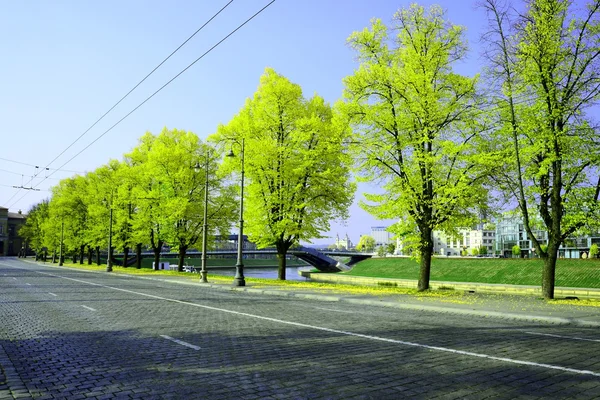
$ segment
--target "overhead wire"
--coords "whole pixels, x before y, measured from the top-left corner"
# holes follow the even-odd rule
[[[60,166],[59,170],[66,165],[90,147],[122,122],[170,84],[194,65],[220,45],[239,30],[273,4],[277,0],[271,0],[271,1],[239,25],[191,63],[144,100],[138,105],[101,134],[89,144]],[[17,203],[29,193],[27,192],[21,197],[12,203],[9,207]],[[53,171],[49,176],[40,181],[35,187],[40,184],[46,179],[54,174]],[[15,196],[13,195],[9,201]]]
[[[147,79],[186,44],[231,4],[235,0],[230,0],[218,11],[201,26],[165,58],[132,88],[124,95],[89,127],[72,142],[51,161],[44,167],[47,168],[74,145],[101,121]],[[31,165],[26,163],[0,158],[2,160],[13,162],[25,165]],[[19,192],[19,190],[8,199],[7,203],[11,201]],[[32,182],[34,177],[32,177],[28,183]],[[37,177],[39,173],[34,175]]]

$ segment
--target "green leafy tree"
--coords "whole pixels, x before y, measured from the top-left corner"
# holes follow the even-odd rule
[[[590,258],[597,258],[599,253],[599,249],[597,244],[593,244],[590,246],[590,250],[589,252]]]
[[[518,257],[522,256],[521,255],[521,249],[519,245],[514,245],[512,248],[512,252],[513,256]]]
[[[572,234],[586,228],[586,224],[599,209],[600,180],[597,179],[600,155],[596,131],[586,110],[597,101],[600,95],[600,53],[597,46],[600,41],[600,2],[592,0],[581,14],[575,11],[575,5],[569,0],[530,0],[525,14],[515,15],[496,0],[484,0],[483,5],[488,13],[490,24],[488,54],[492,81],[499,84],[494,88],[499,95],[490,117],[496,119],[497,129],[488,141],[498,156],[493,164],[493,175],[499,187],[518,201],[526,230],[538,255],[544,260],[542,290],[544,297],[550,299],[554,297],[556,262],[560,244]],[[548,248],[544,249],[533,231],[535,215],[530,212],[531,207],[537,211],[548,234]]]
[[[357,52],[360,65],[353,75],[345,79],[344,102],[339,104],[341,110],[350,120],[355,132],[357,170],[362,180],[381,182],[383,194],[365,194],[367,202],[360,205],[379,219],[395,219],[401,221],[393,226],[394,232],[415,232],[416,251],[420,259],[419,291],[427,290],[429,285],[433,247],[432,232],[436,230],[469,225],[468,218],[478,205],[485,203],[485,192],[481,187],[483,175],[478,172],[479,154],[475,145],[477,134],[474,126],[477,77],[470,78],[453,73],[453,65],[467,57],[463,28],[446,22],[441,7],[433,6],[427,12],[422,6],[414,5],[407,9],[401,9],[395,14],[392,26],[386,27],[379,19],[374,19],[370,28],[352,34],[348,40],[351,47]]]
[[[478,250],[478,254],[481,255],[487,255],[488,253],[488,248],[485,246],[480,246]]]
[[[356,250],[363,252],[372,252],[374,249],[376,244],[375,240],[372,236],[368,235],[361,235],[361,236],[357,245],[356,246]]]
[[[78,254],[83,262],[83,251],[87,243],[87,238],[85,234],[88,224],[88,200],[86,195],[87,191],[87,181],[82,175],[69,178],[63,179],[57,185],[52,188],[52,197],[50,203],[51,214],[61,217],[55,221],[60,221],[61,227],[64,226],[63,239],[63,256],[70,254],[75,260]]]
[[[44,200],[32,206],[27,215],[26,223],[19,229],[19,235],[24,238],[32,249],[36,252],[36,258],[38,258],[42,255],[44,244],[44,234],[43,225],[44,221],[48,219],[49,205],[49,200]]]
[[[322,234],[328,230],[332,219],[347,217],[347,210],[352,201],[355,187],[350,181],[350,159],[343,146],[348,133],[346,126],[337,122],[329,105],[320,97],[316,95],[309,99],[304,98],[300,86],[291,82],[268,67],[261,78],[258,89],[252,98],[247,100],[241,111],[226,125],[221,125],[212,140],[223,144],[234,141],[238,143],[244,142],[245,175],[247,182],[244,213],[245,227],[251,239],[260,247],[274,246],[277,250],[278,264],[278,279],[285,280],[286,256],[289,249],[303,240],[322,238]],[[240,160],[227,159],[224,171],[238,170],[242,167]]]
[[[392,242],[386,245],[386,252],[389,254],[394,254],[396,248],[396,244]]]
[[[384,246],[378,246],[377,249],[377,255],[380,257],[384,257],[386,254],[386,250]]]

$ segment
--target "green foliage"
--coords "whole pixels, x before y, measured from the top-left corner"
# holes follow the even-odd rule
[[[386,250],[384,246],[378,246],[377,249],[377,255],[380,257],[384,257],[386,254]]]
[[[520,256],[521,254],[521,249],[519,245],[514,245],[512,248],[512,255],[515,256]]]
[[[354,247],[356,247],[356,250],[363,252],[371,252],[374,250],[375,246],[375,240],[372,236],[368,235],[361,235],[358,244]]]
[[[592,244],[590,247],[589,254],[590,258],[597,258],[599,253],[599,248],[597,244]]]
[[[478,255],[487,255],[488,253],[488,248],[485,246],[480,246],[478,249]]]
[[[396,247],[396,243],[392,242],[389,242],[385,247],[385,249],[386,253],[390,254],[394,254]]]
[[[271,69],[267,68],[253,97],[247,100],[241,111],[226,125],[219,126],[218,132],[210,138],[227,149],[233,143],[244,144],[244,158],[245,176],[247,180],[244,212],[245,228],[251,239],[260,247],[275,246],[282,257],[292,245],[304,240],[323,237],[322,233],[328,230],[332,219],[347,217],[347,210],[352,202],[355,186],[350,180],[349,165],[351,161],[344,148],[348,133],[344,125],[337,121],[327,103],[320,97],[316,95],[309,99],[304,98],[300,86],[291,82]],[[223,173],[241,170],[240,158],[225,161]],[[236,144],[233,149],[242,150]]]
[[[360,205],[377,218],[400,220],[393,228],[397,235],[417,244],[416,253],[423,256],[425,280],[433,249],[432,230],[467,224],[472,211],[484,201],[486,194],[481,185],[482,175],[477,171],[478,159],[482,157],[476,146],[477,136],[474,110],[477,78],[464,77],[453,72],[452,66],[466,56],[464,29],[446,22],[441,7],[433,6],[428,11],[416,4],[407,9],[402,9],[395,14],[393,25],[387,28],[379,19],[372,20],[371,27],[352,34],[348,40],[349,45],[358,53],[359,67],[352,75],[344,79],[344,101],[338,104],[339,111],[351,122],[355,134],[353,152],[356,162],[356,169],[362,180],[380,182],[383,194],[365,194],[367,201]],[[430,283],[421,281],[419,289],[426,289]]]
[[[39,254],[44,246],[44,241],[45,243],[43,225],[44,221],[48,219],[49,207],[49,200],[43,200],[43,201],[35,205],[29,210],[25,224],[19,229],[19,235],[25,239],[28,243],[29,247],[35,250]]]
[[[491,24],[488,50],[491,78],[497,85],[494,89],[500,96],[489,118],[496,128],[486,143],[496,156],[490,167],[497,185],[509,197],[517,199],[527,233],[532,240],[537,252],[546,262],[543,275],[544,297],[552,298],[558,246],[571,234],[590,229],[589,221],[595,221],[600,208],[598,200],[600,182],[596,179],[600,162],[600,147],[597,142],[597,133],[590,115],[584,110],[597,103],[600,96],[600,59],[598,55],[598,44],[600,40],[600,9],[595,1],[581,13],[575,7],[575,3],[567,0],[530,0],[526,13],[518,15],[495,0],[485,0],[482,5],[488,13]],[[531,232],[536,226],[535,215],[530,215],[531,208],[540,214],[539,222],[548,233],[548,248],[544,250]]]

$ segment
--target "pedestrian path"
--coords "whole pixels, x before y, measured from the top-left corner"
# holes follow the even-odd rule
[[[150,272],[146,275],[131,275],[119,273],[120,276],[198,286],[198,290],[209,289],[214,290],[237,291],[257,294],[310,299],[327,302],[339,302],[423,311],[472,315],[488,318],[500,318],[533,321],[554,324],[566,324],[590,327],[600,327],[600,306],[589,306],[590,302],[582,296],[579,300],[563,301],[560,297],[576,297],[583,293],[588,293],[593,297],[599,291],[595,289],[578,289],[558,288],[556,292],[557,300],[547,301],[542,298],[538,288],[527,286],[445,282],[431,282],[432,289],[444,289],[449,291],[444,295],[440,292],[421,295],[395,293],[391,290],[384,293],[368,294],[329,287],[296,287],[289,285],[278,285],[276,280],[272,283],[254,283],[249,279],[246,287],[233,287],[230,282],[212,281],[209,273],[209,283],[200,283],[198,279],[190,279],[190,276],[169,276],[154,274]],[[319,281],[343,284],[368,285],[365,281],[369,281],[370,285],[377,285],[377,282],[388,282],[382,286],[390,286],[390,282],[396,283],[402,280],[342,276],[338,274],[319,274]],[[416,281],[406,281],[409,286],[416,287]],[[97,274],[106,274],[105,272],[80,270]],[[490,293],[493,289],[497,289],[494,293]],[[592,304],[600,305],[600,301]],[[599,292],[596,298],[600,298]]]
[[[536,295],[525,296],[506,293],[502,294],[456,292],[449,295],[420,295],[387,293],[383,294],[356,294],[345,291],[328,288],[295,288],[291,286],[278,285],[274,283],[268,285],[247,283],[246,287],[234,287],[227,283],[212,283],[204,284],[181,277],[149,277],[152,279],[194,285],[217,290],[238,291],[257,294],[311,299],[327,302],[341,302],[394,308],[469,315],[473,315],[488,318],[500,318],[533,321],[554,324],[565,324],[590,327],[600,327],[600,307],[587,306],[588,301],[584,299],[566,303],[562,300],[547,301]]]

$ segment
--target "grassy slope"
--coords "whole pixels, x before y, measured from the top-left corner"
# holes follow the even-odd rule
[[[434,258],[432,261],[431,280],[440,281],[495,283],[530,285],[541,285],[541,280],[543,262],[539,259],[494,259],[468,258],[464,259],[456,258]],[[353,269],[346,274],[350,275],[387,278],[418,279],[419,266],[415,260],[406,258],[376,258],[363,261],[355,265]],[[600,260],[560,259],[557,264],[556,286],[577,287],[600,288]]]

